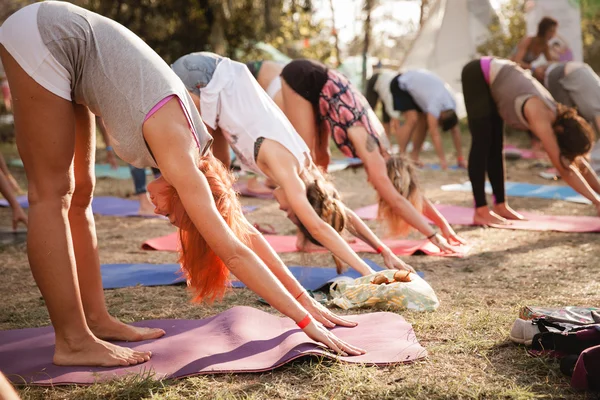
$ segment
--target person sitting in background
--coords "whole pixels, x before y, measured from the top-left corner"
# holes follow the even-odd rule
[[[537,35],[532,37],[530,36],[523,38],[519,43],[514,54],[510,59],[525,69],[532,69],[534,61],[535,61],[543,54],[547,63],[554,60],[551,53],[549,42],[556,35],[558,27],[558,22],[554,19],[550,17],[545,17],[539,22],[538,26]]]
[[[456,113],[456,101],[448,84],[436,75],[424,69],[414,69],[397,75],[392,81],[390,86],[395,110],[400,111],[406,122],[395,130],[401,153],[405,153],[409,141],[413,136],[413,150],[410,156],[415,163],[419,165],[419,155],[428,129],[431,136],[433,144],[440,161],[440,166],[444,171],[448,167],[439,128],[445,131],[451,130],[453,140],[456,151],[458,167],[466,168],[466,163],[462,151],[461,136]]]

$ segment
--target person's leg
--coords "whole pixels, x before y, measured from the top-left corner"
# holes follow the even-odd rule
[[[422,167],[422,163],[419,160],[419,156],[426,138],[427,130],[427,119],[426,114],[419,112],[418,115],[418,119],[416,125],[414,129],[413,138],[413,148],[410,157],[415,164]]]
[[[149,359],[150,353],[137,352],[102,341],[93,335],[86,323],[78,284],[72,239],[73,235],[69,225],[68,213],[74,188],[74,178],[71,167],[75,151],[75,116],[73,104],[51,93],[34,81],[16,62],[4,48],[0,45],[0,55],[14,94],[14,108],[17,146],[29,181],[29,223],[27,252],[32,273],[45,301],[55,332],[55,352],[53,360],[58,365],[87,365],[106,366],[131,365]]]
[[[497,108],[491,94],[489,87],[484,78],[479,59],[469,63],[463,68],[462,77],[463,90],[468,119],[469,129],[472,137],[472,141],[468,163],[468,174],[471,182],[475,205],[474,223],[483,225],[504,223],[504,219],[492,213],[487,205],[485,190],[485,177],[492,146],[492,137],[495,131],[493,116],[497,114]]]
[[[504,136],[503,127],[503,121],[499,115],[495,114],[492,118],[493,129],[492,136],[492,144],[490,150],[487,167],[488,175],[492,188],[494,199],[494,204],[493,209],[494,213],[506,219],[524,219],[524,217],[513,210],[508,205],[505,196],[505,167],[503,149],[503,140]]]
[[[284,107],[284,111],[288,119],[307,145],[311,153],[314,163],[326,171],[329,163],[328,154],[321,154],[322,146],[319,145],[319,127],[317,124],[317,119],[312,104],[297,93],[282,78],[282,90],[281,90]]]
[[[132,178],[134,182],[135,193],[138,198],[140,205],[138,212],[141,215],[154,215],[154,207],[147,197],[146,182],[146,170],[142,168],[142,169],[130,165],[130,170]]]
[[[109,315],[106,307],[101,277],[95,224],[91,206],[95,182],[94,166],[95,148],[94,118],[91,112],[84,106],[75,105],[75,152],[73,170],[75,185],[68,214],[77,268],[77,274],[83,307],[87,323],[90,329],[97,338],[108,340],[135,341],[157,338],[164,335],[164,331],[157,329],[137,328],[122,323]]]
[[[415,110],[409,110],[402,112],[404,123],[399,126],[398,130],[395,131],[396,136],[399,147],[401,153],[406,153],[407,147],[419,121],[419,113]]]

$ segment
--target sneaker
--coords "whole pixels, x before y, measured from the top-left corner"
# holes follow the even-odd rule
[[[519,318],[515,320],[509,336],[512,341],[519,344],[523,344],[529,347],[532,343],[533,337],[540,332],[539,327],[529,320],[524,320]]]

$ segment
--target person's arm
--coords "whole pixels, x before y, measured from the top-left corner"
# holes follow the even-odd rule
[[[102,137],[105,144],[106,156],[106,162],[110,165],[112,169],[117,169],[118,166],[115,154],[111,144],[111,140],[108,134],[106,126],[102,118],[100,117],[96,117],[96,121],[97,125]]]
[[[431,237],[430,241],[437,246],[443,251],[451,253],[455,251],[449,246],[442,239],[408,200],[398,193],[388,176],[385,160],[381,154],[374,139],[364,131],[362,135],[355,131],[350,133],[352,142],[360,159],[363,161],[369,180],[381,198],[392,207],[395,213],[397,213],[411,226],[427,237]]]
[[[531,131],[540,139],[552,163],[563,180],[576,191],[592,202],[600,214],[600,198],[591,188],[578,170],[575,165],[564,166],[561,160],[560,151],[550,120],[542,118],[527,118],[531,120],[530,125]],[[536,107],[532,107],[530,113],[532,116],[539,111],[539,115],[545,115],[542,113],[548,110],[539,110],[541,106],[536,103]]]
[[[9,184],[16,194],[21,194],[23,191],[16,180],[12,175],[9,170],[2,153],[0,153],[0,172],[4,174]]]
[[[523,62],[523,60],[527,52],[527,50],[531,42],[532,38],[527,37],[522,39],[519,43],[517,47],[517,51],[510,59],[521,66],[522,68],[529,69],[531,68],[531,64]]]
[[[220,128],[214,130],[209,127],[206,127],[213,138],[212,151],[215,157],[225,165],[225,167],[229,169],[231,165],[231,159],[229,149],[229,145]]]
[[[423,197],[423,214],[432,221],[435,225],[439,227],[442,233],[442,236],[451,244],[455,245],[466,244],[466,241],[456,234],[448,222],[445,218],[437,209],[427,198]]]
[[[402,269],[415,272],[411,266],[405,263],[396,256],[371,230],[354,212],[345,206],[345,210],[347,218],[347,227],[348,231],[358,238],[366,243],[379,253],[384,258],[384,263],[388,269]]]
[[[253,226],[248,226],[251,230],[250,245],[252,249],[266,265],[291,295],[297,299],[315,319],[330,329],[336,325],[345,326],[356,326],[356,323],[344,319],[331,312],[306,293],[306,291],[291,273],[277,254],[262,235]]]
[[[545,57],[547,62],[550,63],[553,61],[557,61],[559,60],[555,57],[553,57],[550,51],[550,46],[546,43],[543,51],[544,57]]]
[[[3,173],[0,172],[0,192],[7,201],[11,207],[13,216],[12,219],[12,224],[13,230],[16,230],[18,223],[21,222],[27,225],[28,223],[28,219],[27,215],[19,204],[15,195],[8,180]]]
[[[427,113],[427,123],[429,132],[431,136],[432,141],[437,154],[440,160],[440,165],[443,170],[447,170],[447,162],[445,156],[442,139],[440,133],[439,129],[438,120],[433,114]]]
[[[600,194],[600,180],[594,170],[588,162],[583,157],[579,159],[580,166],[579,170],[581,174],[587,183],[591,188],[593,190],[598,194]]]
[[[451,133],[454,145],[456,150],[457,160],[457,165],[462,168],[466,168],[467,166],[466,161],[463,155],[461,137],[461,132],[458,124],[451,129]]]
[[[144,136],[153,153],[164,178],[175,188],[187,213],[208,245],[225,264],[229,270],[249,288],[263,298],[277,310],[297,322],[309,320],[309,324],[304,327],[304,332],[311,338],[342,354],[346,352],[356,355],[365,352],[342,341],[314,320],[300,304],[294,299],[256,255],[235,236],[217,209],[207,179],[197,168],[197,154],[198,150],[177,103],[172,101],[163,106],[160,117],[156,116],[148,120],[144,126]],[[181,122],[174,126],[175,119]]]

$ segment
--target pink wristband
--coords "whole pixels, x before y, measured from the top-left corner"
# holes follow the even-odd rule
[[[307,292],[303,291],[301,292],[300,293],[300,294],[295,297],[295,300],[297,300],[301,297],[303,297],[301,296]]]
[[[383,247],[381,246],[379,246],[376,250],[377,253],[380,254],[383,252]]]
[[[302,320],[297,323],[297,325],[300,329],[304,329],[307,325],[308,326],[311,321],[311,318],[309,314],[307,314]]]

